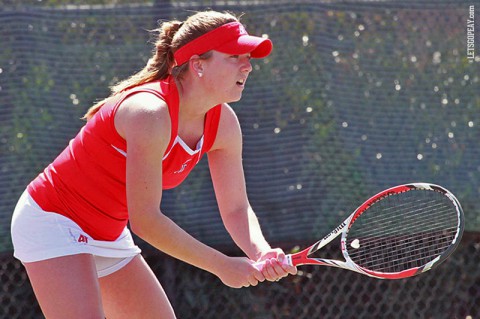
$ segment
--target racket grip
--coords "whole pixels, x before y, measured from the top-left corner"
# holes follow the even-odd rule
[[[282,262],[282,265],[287,265],[291,266],[293,265],[291,255],[289,254],[287,254]],[[260,271],[262,271],[265,265],[266,261],[261,261],[253,264],[256,269]]]

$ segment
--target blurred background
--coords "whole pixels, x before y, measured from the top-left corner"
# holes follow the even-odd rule
[[[268,242],[288,252],[309,245],[335,227],[366,199],[385,188],[408,182],[428,182],[442,185],[454,193],[462,204],[466,218],[466,230],[460,246],[450,259],[435,270],[414,278],[392,281],[373,279],[343,270],[320,267],[302,267],[300,273],[276,283],[265,283],[253,288],[236,290],[226,287],[214,276],[168,257],[137,239],[147,260],[162,282],[179,318],[436,318],[480,318],[480,149],[480,54],[467,50],[468,39],[475,39],[476,52],[480,52],[480,0],[401,0],[298,0],[148,1],[106,0],[0,0],[0,318],[43,318],[21,263],[13,258],[9,227],[14,205],[27,184],[63,149],[84,123],[80,118],[95,101],[109,95],[109,86],[143,68],[153,51],[151,31],[164,20],[184,19],[195,12],[210,9],[238,14],[251,34],[267,36],[274,42],[274,50],[267,59],[253,61],[254,68],[241,101],[232,105],[241,122],[244,138],[244,164],[250,201],[259,218]],[[220,221],[205,157],[182,186],[164,194],[161,210],[196,238],[230,255],[241,255]],[[337,246],[322,251],[322,256],[339,258]],[[474,36],[466,29],[473,24]]]

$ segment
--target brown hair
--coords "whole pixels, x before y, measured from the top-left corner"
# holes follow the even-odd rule
[[[150,82],[164,79],[170,74],[177,78],[181,78],[182,74],[188,69],[188,63],[175,67],[174,52],[182,46],[208,32],[226,23],[238,21],[238,18],[228,12],[204,11],[190,16],[186,21],[182,22],[175,20],[164,22],[156,29],[151,31],[158,33],[155,43],[155,48],[154,53],[144,68],[137,73],[111,87],[111,95],[93,105],[86,113],[83,118],[87,120],[91,119],[94,115],[105,103],[108,99],[117,94],[136,86]],[[208,52],[201,57],[208,58]]]

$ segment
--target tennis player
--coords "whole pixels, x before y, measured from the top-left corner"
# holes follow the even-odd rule
[[[140,254],[140,249],[134,244],[127,223],[135,234],[163,252],[216,275],[224,284],[235,288],[253,286],[265,280],[274,281],[297,272],[295,267],[282,265],[284,253],[280,248],[272,249],[263,236],[258,220],[247,199],[242,161],[242,135],[236,115],[227,103],[240,100],[252,67],[249,59],[267,57],[273,46],[269,39],[249,35],[236,17],[228,13],[206,11],[194,14],[184,22],[172,21],[163,23],[159,29],[154,54],[144,69],[112,88],[112,95],[89,109],[85,116],[87,123],[59,156],[29,185],[17,204],[12,221],[12,236],[15,257],[23,262],[44,315],[49,319],[62,318],[175,318],[175,314],[159,282]],[[220,213],[226,228],[235,242],[248,257],[230,257],[194,239],[160,211],[162,190],[173,188],[181,183],[205,153],[208,153],[209,166]],[[253,265],[254,261],[264,261],[267,265],[259,272]]]

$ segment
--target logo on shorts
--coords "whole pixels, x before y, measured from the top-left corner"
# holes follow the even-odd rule
[[[77,230],[69,228],[69,232],[72,240],[79,243],[84,244],[88,244],[88,237]]]
[[[81,234],[80,234],[77,240],[77,242],[82,243],[88,244],[86,243],[88,243],[88,239],[85,235]]]

